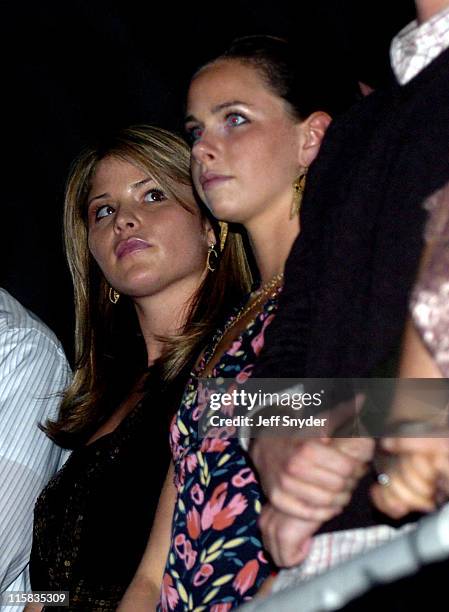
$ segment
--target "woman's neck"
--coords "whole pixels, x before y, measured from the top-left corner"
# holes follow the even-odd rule
[[[181,333],[186,321],[192,298],[199,286],[201,279],[195,278],[189,278],[181,280],[177,283],[156,294],[142,298],[135,298],[134,303],[141,330],[145,341],[148,358],[148,365],[152,365],[161,355],[165,344],[160,339]]]
[[[295,240],[299,233],[299,219],[296,215],[291,219],[286,215],[272,215],[271,218],[260,219],[252,223],[248,223],[246,227],[251,245],[262,283],[266,283],[275,276],[283,272],[286,261]]]

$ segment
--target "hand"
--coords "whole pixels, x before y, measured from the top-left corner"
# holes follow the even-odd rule
[[[326,438],[300,439],[290,439],[287,443],[285,438],[260,438],[255,441],[251,450],[251,456],[258,471],[262,486],[273,508],[294,518],[321,523],[337,515],[350,500],[351,494],[373,453],[374,443],[370,438],[337,438],[333,440]]]
[[[327,520],[340,513],[350,498],[350,494],[358,479],[364,472],[367,461],[371,459],[374,448],[374,442],[367,438],[337,438],[331,441],[326,441],[327,449],[332,451],[328,459],[335,458],[335,452],[339,461],[348,458],[353,460],[351,472],[347,478],[332,478],[335,474],[327,474],[323,479],[334,488],[334,493],[328,491],[328,500],[331,505],[327,508],[311,508],[307,503],[300,507],[302,512],[302,517],[292,516],[281,511],[269,503],[263,508],[259,522],[265,547],[270,553],[275,563],[280,567],[290,567],[303,561],[310,549],[311,537],[317,530],[323,521]],[[295,454],[298,450],[297,445],[292,445],[293,459],[289,460],[294,468],[296,459]],[[308,489],[301,489],[305,493],[315,492],[316,486]],[[314,521],[312,516],[317,517]]]
[[[259,526],[262,533],[264,545],[270,554],[273,560],[278,567],[289,567],[297,565],[303,561],[309,552],[311,543],[311,537],[318,528],[321,523],[294,518],[276,510],[270,504],[266,504],[263,509],[259,521]]]
[[[276,438],[259,437],[253,442],[250,453],[258,472],[261,484],[272,506],[277,510],[296,518],[320,523],[328,520],[340,512],[350,499],[351,493],[373,453],[374,443],[368,438],[340,438],[318,437],[319,430],[313,432],[308,428],[308,437]],[[332,424],[332,431],[343,428],[349,423],[353,423],[355,417],[359,412],[365,399],[363,394],[357,394],[353,399],[341,403],[330,411],[320,413],[327,423]]]
[[[393,518],[400,518],[413,511],[429,512],[435,509],[437,503],[449,498],[449,442],[447,438],[397,438],[388,438],[382,441],[383,448],[389,452],[394,459],[392,466],[386,470],[389,480],[388,485],[377,484],[372,487],[371,494],[377,508]]]
[[[411,453],[420,453],[437,455],[445,459],[449,457],[449,431],[441,430],[440,435],[433,437],[420,437],[416,438],[410,437],[388,437],[381,440],[380,444],[383,449],[388,452],[395,455]]]

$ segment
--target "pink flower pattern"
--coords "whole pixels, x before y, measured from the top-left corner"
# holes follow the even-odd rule
[[[233,583],[234,588],[242,595],[244,595],[254,583],[259,569],[259,564],[256,559],[252,559],[245,564],[243,568],[239,571]]]
[[[200,516],[197,509],[194,507],[189,510],[187,514],[187,529],[190,537],[194,540],[198,538],[201,531]]]
[[[254,338],[251,342],[251,346],[256,354],[259,354],[262,349],[264,345],[264,335],[266,327],[273,321],[274,315],[270,315],[264,320],[263,325],[261,330]]]
[[[232,525],[236,517],[245,511],[248,505],[247,500],[240,492],[239,494],[234,495],[227,506],[226,506],[215,515],[212,522],[212,527],[217,530],[223,530]]]
[[[179,598],[179,595],[177,591],[174,587],[172,577],[166,573],[163,578],[161,594],[161,605],[164,612],[169,610],[173,610],[178,602]]]
[[[197,483],[196,482],[190,491],[191,500],[192,499],[196,505],[200,505],[203,503],[204,499],[204,493],[199,484]]]
[[[245,486],[251,483],[256,482],[256,479],[253,470],[249,467],[247,467],[242,469],[233,477],[231,482],[235,487],[240,488]]]
[[[192,473],[197,465],[198,461],[196,455],[187,455],[186,459],[187,471],[190,473]]]
[[[186,593],[193,608],[203,606],[211,612],[227,612],[253,597],[272,569],[264,555],[262,541],[258,526],[260,508],[264,501],[262,492],[250,463],[236,439],[231,437],[236,430],[231,426],[216,431],[216,437],[200,438],[197,421],[207,408],[209,399],[208,390],[193,377],[188,384],[177,416],[172,422],[170,440],[175,468],[175,485],[177,489],[177,499],[172,527],[172,542],[166,566],[158,609],[169,612],[187,609]],[[214,369],[213,378],[234,379],[233,384],[222,387],[228,392],[243,385],[251,374],[256,356],[263,346],[263,337],[266,328],[273,318],[277,305],[277,298],[271,298],[264,306],[263,310],[232,345]],[[177,424],[179,418],[187,430],[189,435],[183,434]],[[221,578],[225,579],[218,587],[213,584]],[[231,547],[222,548],[228,542]]]
[[[205,583],[214,572],[214,567],[210,564],[203,564],[200,568],[195,575],[193,579],[193,583],[196,587],[200,586]]]

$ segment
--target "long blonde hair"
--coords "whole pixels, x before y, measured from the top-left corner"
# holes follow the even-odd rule
[[[142,125],[122,130],[100,145],[85,150],[73,165],[67,182],[64,212],[65,249],[74,287],[75,313],[75,369],[73,381],[64,395],[58,420],[46,424],[45,431],[56,443],[68,448],[74,448],[89,438],[126,397],[146,367],[146,353],[132,300],[124,295],[116,306],[108,300],[109,286],[88,248],[87,213],[87,200],[93,176],[100,161],[108,156],[129,162],[147,172],[169,196],[189,208],[193,202],[185,202],[185,185],[190,185],[190,152],[188,146],[180,137],[160,128]],[[170,384],[188,369],[217,328],[223,321],[230,307],[249,291],[251,276],[241,235],[231,227],[215,273],[209,272],[192,299],[183,332],[175,338],[166,338],[167,345],[159,364],[161,384]],[[204,220],[210,213],[198,202]],[[218,223],[209,217],[214,229],[218,233]]]

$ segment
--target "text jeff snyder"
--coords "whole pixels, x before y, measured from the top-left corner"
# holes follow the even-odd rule
[[[208,419],[210,427],[259,427],[263,428],[268,427],[291,427],[301,429],[305,427],[322,427],[326,426],[327,418],[321,418],[310,416],[306,418],[293,417],[286,415],[273,415],[269,417],[263,417],[261,414],[254,417],[244,416],[224,417],[217,415],[213,415]]]

